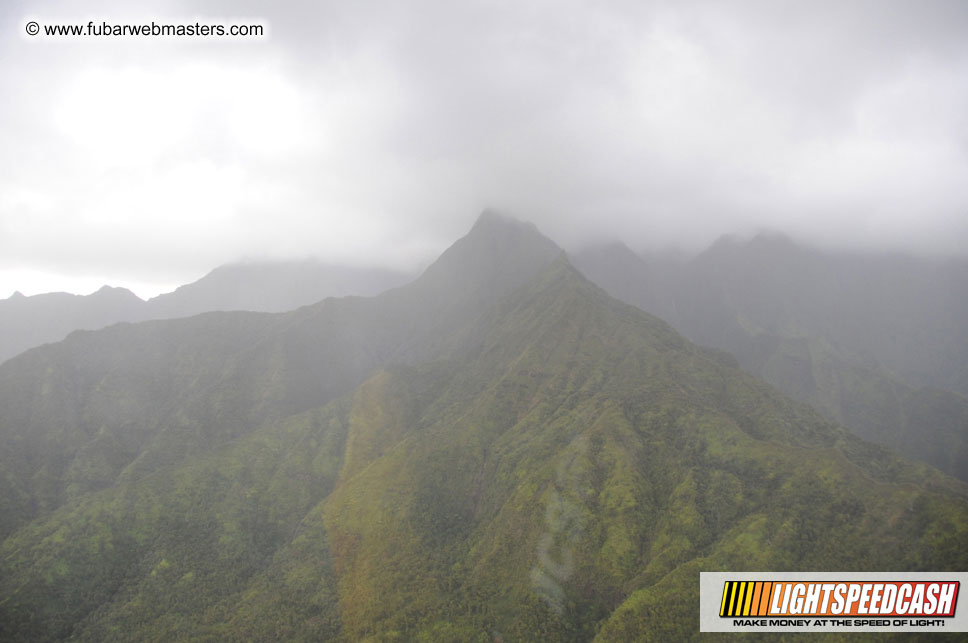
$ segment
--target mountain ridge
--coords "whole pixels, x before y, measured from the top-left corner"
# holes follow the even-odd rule
[[[449,270],[447,280],[439,278],[454,254],[446,252],[416,281],[373,298],[331,298],[286,314],[212,312],[190,318],[118,324],[100,331],[75,331],[62,343],[41,347],[0,364],[0,383],[16,383],[31,375],[46,383],[42,390],[0,393],[0,425],[15,426],[32,453],[45,434],[60,436],[45,448],[47,466],[63,473],[71,471],[71,453],[85,454],[86,442],[109,441],[123,471],[110,470],[84,482],[70,478],[30,501],[11,490],[9,496],[45,510],[64,501],[71,484],[104,485],[121,472],[137,478],[159,466],[151,452],[186,454],[191,448],[206,448],[215,434],[229,439],[292,410],[301,412],[351,391],[374,366],[391,361],[413,361],[431,354],[445,354],[474,339],[467,334],[451,339],[445,329],[459,323],[473,305],[485,305],[513,286],[501,270],[512,266],[516,279],[527,279],[528,270],[537,270],[542,260],[531,246],[543,247],[547,262],[556,246],[531,228],[515,248],[522,261],[514,262],[502,255],[483,265],[481,250],[493,242],[494,225],[485,221],[455,245],[458,251],[468,250],[474,259],[463,275]],[[53,390],[67,400],[88,399],[87,405],[61,404],[51,409],[45,399]],[[22,471],[33,459],[2,458],[9,471]],[[192,433],[199,420],[185,420],[192,413],[209,421],[206,437]],[[165,397],[136,388],[150,372],[151,391],[164,390]],[[136,444],[146,440],[150,450],[126,461]],[[146,422],[131,411],[155,408],[153,421]],[[32,404],[39,410],[29,415],[17,414]]]
[[[860,436],[890,446],[968,480],[968,400],[958,383],[965,373],[960,358],[968,345],[968,305],[968,264],[955,261],[921,262],[910,257],[866,256],[822,252],[799,245],[784,235],[759,235],[748,241],[725,237],[692,260],[664,261],[659,257],[615,260],[608,249],[590,249],[574,258],[580,269],[614,296],[664,318],[692,341],[734,354],[743,368],[850,428]],[[924,378],[928,363],[936,365],[938,373]]]
[[[18,292],[0,302],[0,363],[33,347],[62,340],[73,330],[94,330],[117,323],[179,318],[214,311],[246,310],[254,312],[283,312],[314,303],[330,296],[370,296],[407,282],[413,277],[405,273],[375,268],[358,268],[314,261],[236,263],[220,266],[194,282],[181,286],[174,291],[143,300],[127,289],[104,286],[88,296],[54,292],[26,297]]]
[[[514,235],[525,258],[485,252],[494,238],[485,226],[446,256],[447,278],[428,268],[426,279],[373,298],[330,299],[287,314],[221,313],[78,333],[68,343],[77,356],[94,355],[88,392],[57,390],[48,372],[71,372],[65,344],[34,350],[0,366],[0,445],[9,450],[26,434],[49,441],[88,428],[95,439],[120,438],[126,412],[150,414],[134,393],[176,409],[155,414],[154,435],[175,438],[148,445],[160,460],[140,475],[116,476],[104,487],[82,492],[12,528],[0,545],[0,635],[41,640],[248,639],[347,640],[403,638],[437,640],[680,640],[695,637],[699,570],[961,570],[968,562],[968,485],[864,442],[733,366],[730,360],[692,344],[660,319],[608,296],[539,235]],[[514,285],[504,282],[505,267],[531,265],[535,247],[549,258]],[[18,399],[23,421],[47,412],[41,437],[9,418]],[[197,357],[192,339],[202,330],[222,344]],[[78,426],[51,422],[62,407],[78,413]],[[25,478],[33,485],[55,471],[42,467]],[[149,344],[157,363],[144,359]]]

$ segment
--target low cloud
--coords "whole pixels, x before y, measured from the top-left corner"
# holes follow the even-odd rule
[[[829,246],[899,249],[917,253],[956,253],[968,246],[968,9],[962,2],[733,2],[324,3],[307,10],[296,3],[271,6],[226,2],[204,6],[208,17],[229,20],[247,17],[269,25],[270,37],[250,43],[40,39],[20,35],[29,16],[41,23],[60,21],[181,19],[197,15],[198,8],[104,3],[84,14],[71,4],[9,5],[0,14],[0,93],[8,97],[0,111],[0,296],[30,285],[11,282],[33,271],[164,289],[238,257],[322,257],[336,261],[415,268],[467,229],[479,210],[492,205],[533,221],[565,246],[618,237],[639,250],[670,245],[697,249],[723,234],[769,228]]]

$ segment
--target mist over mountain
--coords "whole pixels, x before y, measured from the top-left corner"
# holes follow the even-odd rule
[[[856,254],[810,249],[778,234],[762,234],[746,242],[726,237],[691,260],[641,257],[621,244],[587,249],[575,255],[576,266],[613,295],[667,320],[690,340],[732,353],[745,369],[855,431],[858,435],[924,460],[962,478],[968,478],[968,288],[968,261],[934,260],[887,254]]]
[[[158,319],[185,317],[204,312],[240,310],[259,312],[284,312],[331,297],[356,296],[371,296],[413,280],[413,275],[380,268],[358,268],[312,261],[292,262],[256,262],[231,264],[219,267],[195,282],[179,287],[174,291],[147,300],[147,318]]]
[[[98,332],[76,331],[65,340],[13,358],[0,367],[0,401],[0,425],[14,429],[25,451],[5,450],[5,471],[25,471],[17,492],[3,495],[11,502],[19,498],[21,506],[0,519],[0,533],[6,533],[20,514],[53,509],[74,494],[110,485],[121,472],[154,471],[156,447],[164,460],[176,453],[186,455],[240,435],[267,422],[318,406],[352,390],[378,364],[425,360],[474,347],[474,323],[481,308],[514,289],[562,252],[533,227],[485,212],[469,234],[447,251],[415,282],[372,298],[331,298],[286,314],[211,313],[183,319],[118,324]],[[48,479],[40,495],[23,494],[40,471]],[[35,377],[43,386],[21,388]]]
[[[116,323],[184,317],[211,311],[245,310],[259,312],[281,312],[295,309],[332,296],[339,297],[350,295],[370,296],[412,280],[412,275],[380,268],[357,268],[314,261],[288,262],[257,262],[230,264],[216,268],[201,279],[145,301],[125,289],[105,287],[88,296],[54,293],[31,296],[15,295],[0,302],[0,362],[35,346],[61,340],[74,330],[93,330]]]
[[[963,391],[968,355],[968,264],[962,261],[917,259],[900,255],[835,253],[807,248],[779,234],[762,234],[744,242],[728,236],[692,259],[674,255],[639,256],[622,243],[587,248],[573,256],[581,271],[613,295],[669,321],[689,339],[736,356],[745,369],[866,438],[968,480],[968,402]],[[409,280],[406,274],[380,269],[362,269],[308,262],[232,264],[218,268],[198,281],[145,302],[123,289],[104,288],[89,297],[55,294],[32,297],[15,296],[0,303],[3,348],[8,353],[59,338],[76,329],[94,329],[120,321],[175,318],[218,310],[287,311],[331,296],[375,294]],[[420,282],[427,310],[456,309],[489,294],[480,288],[513,285],[560,249],[547,238],[527,249],[518,245],[540,234],[531,226],[486,210],[470,235],[435,263]],[[452,293],[445,303],[428,293],[445,289]],[[447,264],[459,249],[461,268]],[[455,274],[462,274],[462,286],[454,287]]]
[[[487,213],[414,282],[372,297],[331,298],[287,313],[221,312],[72,333],[65,341],[28,351],[0,365],[0,637],[11,640],[366,640],[678,640],[695,637],[699,570],[961,570],[968,564],[968,485],[864,441],[739,369],[731,356],[690,343],[664,321],[607,295],[575,269],[558,247],[532,226]]]
[[[0,396],[0,642],[543,642],[700,641],[700,573],[795,572],[968,573],[968,1],[956,0],[453,2],[310,2],[0,1],[0,205]],[[964,608],[951,620],[907,613],[917,636],[964,628]],[[831,639],[853,640],[867,626],[840,618]]]
[[[18,293],[0,302],[0,362],[31,347],[62,339],[74,330],[100,328],[119,321],[139,319],[145,302],[126,289],[104,287],[87,297],[63,293],[51,293],[27,297]]]

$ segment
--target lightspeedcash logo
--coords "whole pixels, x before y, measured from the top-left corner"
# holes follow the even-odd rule
[[[703,572],[701,576],[701,606],[700,623],[702,631],[949,631],[968,631],[968,620],[964,611],[959,615],[957,609],[962,584],[968,575],[963,573],[833,574],[827,573],[737,574]]]
[[[720,612],[720,617],[757,616],[904,616],[909,615],[952,617],[960,583],[956,581],[932,582],[787,582],[754,581],[725,581]]]

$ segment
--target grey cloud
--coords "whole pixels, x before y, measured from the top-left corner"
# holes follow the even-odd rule
[[[634,247],[700,246],[725,233],[771,228],[830,245],[951,253],[968,247],[968,37],[968,8],[963,2],[592,2],[458,3],[423,1],[301,4],[216,3],[167,7],[158,15],[248,17],[268,21],[272,37],[260,44],[24,43],[19,22],[26,14],[56,16],[69,5],[8,9],[2,16],[5,32],[18,34],[1,45],[0,89],[19,100],[3,104],[2,136],[13,143],[0,156],[6,198],[0,200],[0,268],[34,266],[172,282],[176,268],[197,272],[238,256],[322,256],[331,260],[413,267],[427,260],[466,228],[479,210],[492,205],[533,221],[567,246],[618,236]],[[93,69],[117,78],[145,77],[177,92],[180,79],[189,79],[170,110],[183,128],[139,151],[116,140],[119,158],[96,159],[52,121],[51,101],[63,100],[79,77]],[[124,97],[71,97],[92,109],[71,121],[80,129]],[[138,7],[108,3],[93,12],[96,16],[138,15]],[[150,110],[126,125],[136,132],[162,124]],[[155,204],[138,204],[138,186]],[[206,185],[190,180],[197,168]]]

